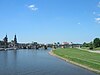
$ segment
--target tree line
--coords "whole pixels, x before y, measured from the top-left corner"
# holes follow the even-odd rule
[[[84,42],[82,46],[83,47],[89,47],[89,49],[92,49],[100,47],[100,38],[95,38],[94,40],[88,43]]]

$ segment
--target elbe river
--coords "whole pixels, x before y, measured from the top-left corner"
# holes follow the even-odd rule
[[[48,53],[51,49],[46,50],[42,49],[37,50],[29,49],[30,50],[26,49],[23,49],[19,50],[14,50],[4,51],[0,51],[0,75],[99,75],[95,73],[85,69],[69,63],[62,60],[53,56],[49,55],[49,53]]]

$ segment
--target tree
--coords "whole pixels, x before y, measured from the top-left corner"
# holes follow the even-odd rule
[[[58,46],[60,43],[61,42],[57,42]]]
[[[99,38],[95,38],[93,42],[93,44],[95,48],[100,47],[100,39]]]
[[[84,42],[82,46],[85,47],[89,47],[89,43]]]
[[[60,46],[60,42],[57,42],[57,47],[59,47]]]
[[[89,44],[89,49],[92,50],[93,50],[93,43],[91,41]]]

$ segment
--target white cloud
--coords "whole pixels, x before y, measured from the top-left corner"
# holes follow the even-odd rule
[[[95,12],[94,10],[93,15],[97,18],[94,18],[96,23],[99,23],[100,25],[100,13],[99,12]],[[100,8],[100,2],[98,2],[97,7]]]
[[[31,4],[33,5],[28,5],[28,8],[32,10],[33,11],[39,10],[38,9],[35,5]]]
[[[100,23],[100,17],[94,19],[97,21],[95,22]]]
[[[98,7],[100,8],[100,1],[97,6]]]
[[[34,8],[36,6],[34,5],[29,5],[29,8]]]

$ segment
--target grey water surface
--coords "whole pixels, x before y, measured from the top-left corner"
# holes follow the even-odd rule
[[[4,51],[0,51],[0,75],[98,75],[95,73],[85,69],[72,64],[66,62],[58,58],[52,56],[47,53],[51,50],[50,49],[46,50],[42,49],[37,50],[29,49],[31,50],[26,49],[22,49],[20,50],[14,50]]]

